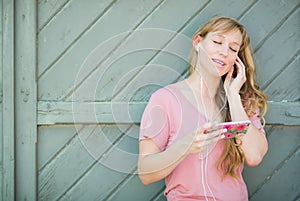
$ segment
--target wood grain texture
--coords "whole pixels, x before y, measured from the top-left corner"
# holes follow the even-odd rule
[[[140,119],[147,102],[87,102],[83,103],[61,102],[41,102],[41,100],[38,104],[38,124],[41,125],[66,124],[90,123],[94,124],[101,123],[136,123],[140,122]]]
[[[272,80],[272,81],[264,90],[269,100],[272,100],[277,102],[286,101],[295,102],[300,100],[300,67],[299,69],[300,63],[300,57],[299,55],[280,73],[279,73],[277,77]],[[299,45],[300,47],[300,42]]]
[[[0,148],[3,158],[0,157],[0,167],[5,173],[0,176],[1,200],[148,200],[165,201],[163,180],[148,186],[143,186],[136,173],[138,146],[139,123],[144,109],[152,93],[159,88],[184,78],[189,65],[188,58],[191,45],[191,38],[199,27],[211,17],[217,14],[226,15],[239,19],[248,29],[257,60],[257,74],[258,82],[268,97],[268,112],[265,117],[267,125],[266,130],[269,143],[269,151],[262,163],[255,168],[245,167],[244,175],[249,191],[250,201],[263,200],[299,200],[299,180],[296,173],[299,168],[299,127],[300,123],[299,82],[299,2],[295,0],[281,0],[274,2],[266,0],[245,0],[237,1],[207,0],[203,1],[193,0],[182,1],[164,0],[135,0],[129,1],[115,0],[93,1],[63,0],[13,1],[2,0],[0,6],[3,31],[0,42],[3,60],[0,66],[0,99],[1,97],[1,80],[3,84],[3,110],[0,126],[3,136]]]
[[[39,32],[57,15],[60,11],[61,13],[63,9],[70,0],[38,0],[37,7],[38,11],[38,30]]]
[[[100,123],[138,123],[140,122],[143,111],[147,104],[147,102],[108,102],[89,102],[83,103],[61,102],[50,102],[40,101],[38,104],[38,124],[41,125],[85,123],[91,123],[95,124]],[[299,102],[289,102],[285,101],[281,102],[276,102],[270,101],[268,104],[268,111],[265,117],[267,125],[268,124],[299,125]],[[148,97],[151,95],[143,95],[143,97]],[[78,107],[75,111],[74,107]]]
[[[287,125],[300,125],[300,102],[290,102],[284,101],[282,102],[269,102],[268,107],[269,108],[267,113],[265,117],[267,124]]]
[[[39,42],[38,45],[39,54],[38,61],[39,62],[38,75],[39,77],[43,75],[48,68],[50,68],[52,63],[64,52],[71,47],[73,43],[74,43],[92,27],[95,23],[112,5],[114,1],[110,0],[101,1],[95,0],[89,1],[89,3],[85,3],[82,1],[78,1],[74,0],[68,2],[54,18],[39,32],[38,37]]]
[[[0,183],[1,191],[0,200],[15,200],[15,182],[14,184],[15,176],[14,172],[15,170],[15,165],[14,156],[15,152],[14,137],[13,133],[15,132],[14,117],[15,119],[14,96],[14,76],[15,72],[14,63],[14,23],[15,17],[14,9],[15,7],[14,2],[8,0],[4,0],[0,2],[1,6],[1,13],[2,35],[1,39],[2,43],[1,50],[2,61],[0,65],[1,65],[2,76],[1,80],[2,84],[3,102],[1,102],[2,109],[1,136],[1,143],[0,147],[1,159],[1,178]]]
[[[107,127],[103,126],[91,125],[89,126],[83,126],[83,129],[78,132],[78,135],[69,142],[58,154],[47,163],[39,173],[39,199],[44,200],[49,200],[57,199],[64,196],[78,181],[85,177],[86,173],[90,173],[97,163],[98,158],[105,157],[104,154],[114,146],[114,143],[118,141],[123,132],[127,130],[128,126],[124,125],[116,126],[109,126]],[[106,173],[104,171],[100,172],[98,174]],[[104,193],[101,190],[97,192]],[[85,186],[81,186],[86,190]],[[95,184],[89,183],[93,185]]]
[[[244,177],[248,187],[249,193],[249,198],[254,196],[253,200],[258,199],[256,194],[261,195],[263,194],[271,196],[271,191],[264,191],[265,186],[273,186],[273,180],[276,181],[276,177],[272,177],[279,172],[284,170],[281,169],[286,165],[286,160],[289,160],[299,149],[300,143],[299,126],[292,127],[282,126],[267,126],[265,130],[266,130],[269,145],[269,149],[264,159],[260,165],[256,167],[245,167],[244,173]],[[290,191],[288,186],[283,187],[281,192],[288,192]],[[290,172],[285,172],[287,177],[291,177]],[[269,198],[264,200],[274,200]],[[279,199],[274,199],[279,201],[282,197]],[[294,185],[293,183],[289,185]]]
[[[298,6],[299,2],[296,0],[284,1],[280,1],[276,3],[266,0],[260,0],[255,3],[245,14],[245,15],[241,17],[240,21],[244,24],[248,31],[248,33],[251,37],[251,45],[255,48],[263,41],[270,36],[274,29],[276,30],[276,28],[280,22],[286,18],[288,14]]]
[[[78,134],[76,133],[81,131],[79,129],[77,131],[76,127],[67,125],[59,125],[54,127],[44,126],[39,126],[38,129],[38,138],[37,147],[38,155],[38,159],[37,164],[39,172],[40,171],[52,160],[64,149],[66,145],[70,143],[70,141]]]
[[[3,77],[3,69],[2,62],[0,62],[0,102],[0,160],[2,163],[4,154],[3,151]],[[1,162],[0,167],[0,195],[4,195],[3,194],[3,183],[4,176],[3,165]],[[0,26],[2,29],[3,25],[3,8],[2,1],[0,1],[0,12],[1,10],[0,19]],[[3,32],[1,30],[0,33],[0,54],[3,59],[3,44],[2,40],[3,36]],[[0,199],[3,200],[3,197],[1,196]]]
[[[116,191],[111,193],[107,200],[113,201],[134,200],[143,200],[148,197],[148,200],[153,200],[156,198],[158,189],[163,189],[165,188],[165,184],[164,180],[159,181],[146,186],[142,184],[138,176],[139,175],[133,174],[135,175],[132,175],[116,189]],[[138,192],[143,192],[143,194],[137,193]]]
[[[272,81],[291,63],[296,59],[299,54],[300,46],[299,33],[300,26],[298,21],[299,21],[300,12],[299,6],[296,6],[297,9],[294,9],[294,12],[290,13],[278,29],[264,41],[264,44],[256,51],[256,55],[258,62],[258,67],[257,71],[258,77],[258,82],[263,89]],[[298,87],[296,86],[290,86],[293,87]]]
[[[138,148],[136,143],[133,144],[130,139],[137,140],[136,136],[136,129],[130,129],[125,132],[126,133],[115,141],[103,154],[98,156],[98,160],[93,163],[86,172],[78,177],[77,181],[70,186],[64,193],[61,197],[62,199],[71,200],[75,198],[79,200],[85,199],[94,200],[102,200],[110,194],[114,189],[118,187],[120,183],[130,175],[129,172],[133,172],[136,167],[137,153],[137,148]],[[108,137],[116,131],[115,129],[108,128],[106,133]],[[131,153],[135,155],[134,156],[133,161],[128,159],[129,158],[125,156]]]
[[[37,28],[36,20],[37,16],[36,9],[36,1],[33,0],[29,1],[17,1],[15,9],[15,58],[15,79],[15,120],[15,171],[15,194],[17,200],[36,200],[37,189],[36,160],[37,125],[36,106],[37,96],[36,73],[36,36]]]
[[[82,36],[77,41],[71,48],[66,51],[62,57],[54,63],[50,70],[38,80],[39,88],[39,100],[60,100],[69,94],[76,85],[74,86],[76,77],[85,58],[99,45],[107,40],[124,32],[134,29],[147,15],[160,1],[144,1],[134,0],[129,3],[124,1],[119,1],[114,5],[112,9],[107,10],[105,14],[99,19],[95,23],[92,29],[90,29]],[[69,80],[63,77],[68,74]],[[110,26],[113,24],[118,24],[118,26]],[[123,20],[125,15],[127,20]],[[105,53],[108,54],[110,50]]]

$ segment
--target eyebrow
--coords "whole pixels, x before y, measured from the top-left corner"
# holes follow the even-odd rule
[[[212,35],[214,36],[218,36],[223,38],[227,38],[225,36],[221,34],[216,33]],[[241,46],[241,44],[237,43],[239,42],[233,41],[233,43],[239,46]]]

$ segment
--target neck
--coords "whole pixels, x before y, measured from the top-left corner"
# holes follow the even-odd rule
[[[217,90],[219,86],[221,78],[219,77],[215,77],[204,72],[200,72],[197,70],[195,70],[189,77],[187,80],[191,84],[192,88],[196,91],[202,91],[203,95],[210,98],[214,98],[217,92]],[[202,84],[202,88],[201,90],[201,86]]]

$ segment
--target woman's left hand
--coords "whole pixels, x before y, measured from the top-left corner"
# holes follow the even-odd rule
[[[242,86],[245,82],[246,80],[246,76],[245,67],[243,63],[239,57],[237,57],[237,59],[235,62],[237,73],[237,75],[234,79],[232,76],[234,68],[234,66],[232,66],[230,70],[229,70],[224,83],[224,88],[227,95],[228,96],[234,94],[239,94],[239,92]]]

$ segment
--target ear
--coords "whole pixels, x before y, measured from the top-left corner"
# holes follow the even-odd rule
[[[202,37],[198,34],[194,36],[192,40],[192,43],[195,50],[198,51],[199,49],[199,45],[201,44],[199,44],[201,41]]]

